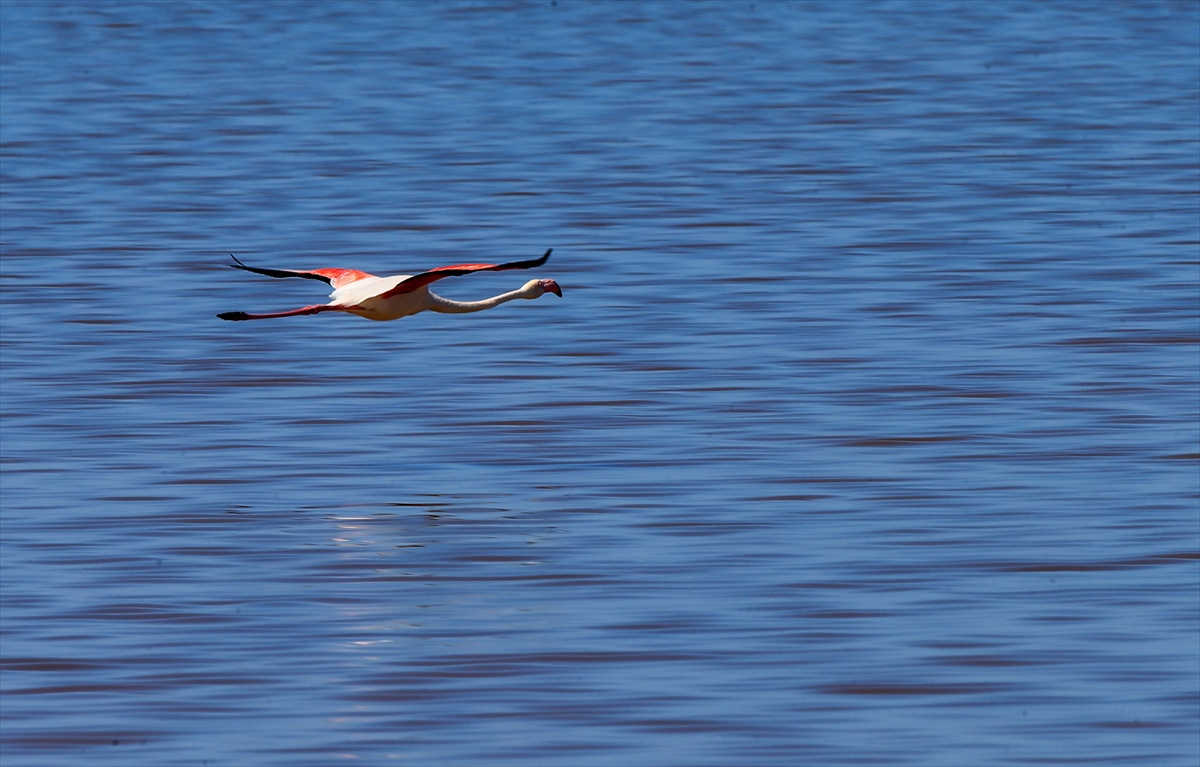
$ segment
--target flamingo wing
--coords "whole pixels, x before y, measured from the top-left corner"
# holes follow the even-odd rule
[[[387,291],[380,294],[378,298],[386,298],[397,295],[412,292],[420,288],[447,277],[458,276],[480,271],[500,271],[516,269],[526,269],[540,266],[547,261],[553,249],[549,249],[539,258],[501,264],[464,264],[440,267],[409,277]]]
[[[295,277],[319,280],[331,285],[335,289],[363,279],[371,278],[375,276],[358,270],[338,268],[326,268],[311,270],[290,270],[268,269],[247,266],[230,253],[235,263],[229,266],[275,278]]]

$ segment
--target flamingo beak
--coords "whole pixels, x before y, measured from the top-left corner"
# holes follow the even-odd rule
[[[542,279],[540,283],[544,291],[556,294],[557,296],[562,297],[562,291],[558,284],[552,279]]]

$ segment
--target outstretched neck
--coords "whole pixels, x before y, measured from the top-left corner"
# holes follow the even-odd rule
[[[521,288],[489,298],[477,301],[461,302],[445,298],[429,291],[430,304],[429,309],[436,312],[445,313],[468,313],[486,310],[515,299],[526,297],[526,287]]]

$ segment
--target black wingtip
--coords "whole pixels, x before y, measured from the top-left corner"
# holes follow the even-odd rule
[[[220,313],[216,316],[222,320],[231,321],[239,321],[248,319],[248,316],[246,312],[238,311]]]
[[[544,254],[539,258],[507,263],[495,266],[489,267],[490,270],[527,269],[541,266],[546,263],[553,249],[546,249]]]

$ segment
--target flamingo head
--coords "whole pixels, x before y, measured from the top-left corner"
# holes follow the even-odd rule
[[[561,289],[555,281],[551,279],[537,279],[528,281],[521,289],[524,298],[535,299],[547,293],[553,293],[561,297],[562,293]]]

